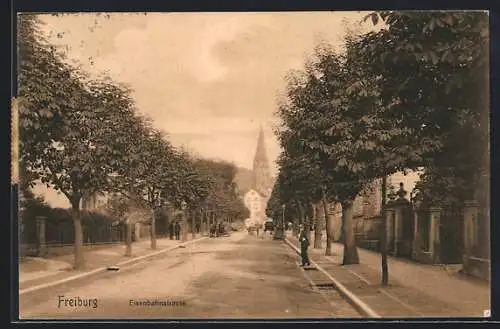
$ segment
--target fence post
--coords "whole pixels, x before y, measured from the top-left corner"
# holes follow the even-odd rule
[[[37,230],[37,255],[40,256],[44,256],[46,253],[46,222],[45,223],[46,217],[44,216],[36,216]]]
[[[420,241],[419,222],[418,209],[417,207],[413,207],[413,218],[414,222],[413,229],[413,237],[412,250],[412,254],[413,258],[417,257],[419,253],[420,249]]]
[[[464,236],[464,246],[463,265],[466,270],[468,268],[469,260],[473,253],[475,233],[476,229],[474,226],[474,222],[477,218],[478,212],[478,203],[474,200],[469,200],[464,202],[464,230],[463,228]]]
[[[429,244],[430,245],[430,249],[434,263],[439,263],[441,258],[440,251],[440,227],[441,207],[432,207],[429,209],[431,222],[430,225],[430,234],[431,240]]]
[[[395,239],[394,234],[394,220],[395,211],[393,207],[392,206],[392,202],[388,202],[386,206],[385,213],[385,217],[386,241],[386,247],[388,251],[394,251],[394,244]]]

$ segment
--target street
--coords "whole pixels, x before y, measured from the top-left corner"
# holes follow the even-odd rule
[[[246,318],[318,318],[359,317],[358,313],[334,291],[325,294],[313,289],[303,270],[299,269],[297,255],[280,241],[273,241],[270,236],[256,236],[241,232],[237,232],[228,237],[207,240],[165,253],[159,258],[134,265],[116,272],[109,272],[80,282],[22,296],[20,300],[20,319],[202,319],[213,318],[235,319]]]
[[[315,319],[487,318],[495,318],[492,289],[491,198],[490,115],[490,16],[487,10],[407,11],[388,10],[273,12],[260,13],[230,12],[177,13],[173,11],[99,13],[75,11],[75,15],[48,15],[46,10],[23,12],[21,6],[11,18],[15,30],[17,84],[11,100],[11,208],[19,276],[14,269],[10,285],[19,290],[19,319],[24,320],[114,320]]]

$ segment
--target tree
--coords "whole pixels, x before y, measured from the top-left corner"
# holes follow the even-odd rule
[[[80,214],[80,201],[84,195],[109,188],[108,175],[114,171],[113,164],[120,161],[126,139],[119,133],[124,131],[122,123],[134,115],[133,104],[127,90],[107,80],[89,80],[80,72],[62,61],[62,57],[54,48],[47,45],[37,36],[37,18],[29,15],[20,17],[19,52],[19,79],[18,84],[20,139],[21,149],[20,160],[31,175],[30,181],[24,183],[31,184],[37,180],[62,192],[70,201],[75,231],[75,269],[84,268],[83,246],[83,235]]]
[[[362,36],[358,41],[357,61],[362,61],[372,74],[380,77],[377,81],[383,112],[378,115],[386,120],[390,118],[411,137],[402,143],[408,147],[404,150],[400,145],[398,167],[425,166],[425,173],[421,181],[417,184],[418,196],[428,205],[460,207],[464,200],[477,196],[482,182],[486,182],[488,162],[488,79],[488,18],[486,13],[475,12],[374,12],[365,18],[371,18],[374,24],[384,20],[388,28]],[[388,284],[387,264],[384,260],[385,245],[383,245],[382,267],[383,271],[382,284]],[[487,192],[480,198],[488,203]],[[461,136],[470,136],[465,142]]]
[[[479,144],[482,152],[487,139],[486,99],[477,90],[487,90],[486,68],[487,40],[487,21],[483,14],[451,13],[382,12],[370,14],[375,24],[381,17],[389,27],[362,35],[348,34],[345,40],[345,52],[337,53],[324,46],[317,47],[304,72],[292,75],[288,80],[287,103],[279,107],[278,114],[286,127],[279,132],[282,139],[299,141],[299,153],[318,162],[324,177],[328,177],[329,184],[321,192],[342,205],[344,242],[344,264],[358,263],[358,259],[352,225],[352,205],[355,198],[374,179],[383,178],[397,171],[427,167],[427,187],[438,174],[447,173],[446,177],[456,177],[453,184],[445,184],[451,179],[443,180],[441,186],[462,184],[463,188],[458,188],[462,200],[473,195],[474,185],[483,172],[486,151],[475,157],[474,145]],[[465,144],[465,157],[458,156],[461,144],[459,136],[471,133],[473,142]],[[388,266],[382,257],[383,268]],[[467,157],[478,159],[469,161]]]
[[[133,135],[128,137],[135,137],[134,141],[128,146],[125,152],[125,161],[119,165],[114,180],[114,187],[124,193],[132,197],[136,195],[151,213],[150,229],[151,249],[156,249],[155,217],[164,200],[173,201],[179,201],[176,199],[179,194],[179,188],[188,188],[181,180],[185,165],[177,151],[166,138],[165,134],[161,131],[154,129],[146,118],[142,118],[140,122],[136,123],[132,131]]]
[[[196,215],[202,212],[203,204],[210,192],[210,174],[202,167],[197,167],[195,162],[188,153],[183,151],[179,154],[179,158],[175,163],[177,168],[176,172],[178,173],[182,189],[175,193],[178,200],[186,202],[191,213],[191,226],[192,236],[195,237]],[[186,228],[184,228],[184,233],[187,233]]]
[[[348,157],[352,135],[356,127],[354,119],[349,117],[344,94],[347,78],[346,70],[343,64],[344,59],[327,47],[318,47],[315,51],[315,56],[306,66],[306,72],[300,76],[289,79],[289,87],[288,96],[290,100],[291,106],[282,106],[278,112],[289,128],[288,133],[293,135],[305,155],[318,161],[322,175],[329,184],[321,184],[320,192],[324,202],[325,214],[329,214],[326,206],[328,199],[341,202],[343,210],[343,226],[345,239],[344,264],[357,263],[358,259],[352,226],[352,204],[354,199],[363,187],[364,179],[358,172],[360,165]],[[329,234],[329,221],[327,221],[327,234]]]
[[[399,120],[398,125],[412,130],[413,139],[417,142],[414,148],[421,165],[426,167],[428,177],[425,189],[433,189],[440,190],[455,200],[474,197],[479,188],[478,183],[488,176],[489,156],[488,148],[489,130],[488,102],[489,84],[488,76],[489,56],[488,14],[484,12],[374,12],[366,18],[372,18],[374,25],[383,20],[388,28],[364,36],[360,43],[361,55],[370,65],[373,72],[381,76],[379,83],[382,102],[386,108],[385,115]],[[449,184],[440,181],[445,180],[450,184],[447,190],[441,188]],[[460,136],[469,136],[466,141]],[[436,174],[430,180],[431,172]]]

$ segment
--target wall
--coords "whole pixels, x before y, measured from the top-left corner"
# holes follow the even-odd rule
[[[469,275],[485,280],[490,281],[491,265],[490,260],[474,257],[470,257],[466,260],[464,260],[463,272]]]
[[[81,204],[81,208],[90,211],[97,211],[104,212],[105,207],[106,207],[109,196],[107,193],[96,193],[92,195],[91,196],[82,198]]]
[[[250,218],[253,220],[262,221],[265,217],[265,204],[267,200],[263,198],[260,194],[253,190],[250,190],[245,194],[244,199],[244,203],[246,207],[250,210]]]

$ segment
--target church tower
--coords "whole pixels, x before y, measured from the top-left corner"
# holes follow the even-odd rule
[[[268,196],[270,188],[272,188],[271,183],[271,178],[269,165],[266,151],[265,147],[264,134],[262,126],[261,125],[258,138],[257,147],[254,159],[253,166],[253,172],[254,180],[253,185],[255,190],[263,196]]]

